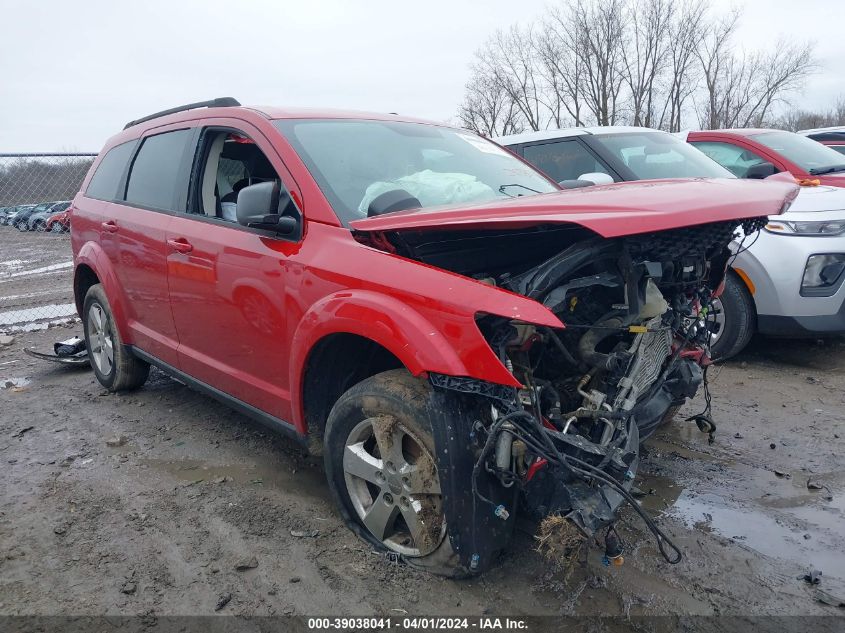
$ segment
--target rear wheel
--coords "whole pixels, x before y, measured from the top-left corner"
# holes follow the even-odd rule
[[[111,309],[102,286],[96,283],[88,291],[85,297],[83,309],[83,321],[85,341],[92,367],[99,382],[110,391],[128,390],[140,387],[146,382],[149,372],[149,364],[133,356],[124,346],[113,320]]]
[[[32,230],[35,231],[44,232],[46,229],[46,223],[43,221],[37,221],[32,225]]]
[[[739,277],[730,270],[726,277],[724,292],[720,297],[713,302],[713,310],[708,318],[711,325],[711,354],[715,360],[724,360],[732,357],[739,353],[749,342],[755,330],[756,322],[756,312],[752,297]]]
[[[352,387],[337,401],[329,415],[325,433],[324,459],[328,479],[333,495],[346,522],[353,531],[379,549],[401,555],[410,565],[441,575],[456,577],[465,574],[451,545],[443,509],[443,501],[427,404],[431,395],[431,387],[423,380],[415,378],[403,369],[385,372],[371,377]]]

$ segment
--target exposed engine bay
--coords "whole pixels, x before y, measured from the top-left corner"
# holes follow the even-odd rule
[[[618,511],[626,502],[639,513],[657,539],[659,550],[668,562],[679,562],[682,554],[636,503],[630,493],[637,470],[641,443],[705,384],[711,335],[707,317],[732,255],[729,245],[741,228],[743,236],[752,236],[765,224],[765,218],[721,222],[607,240],[575,227],[548,226],[506,231],[401,232],[386,236],[399,254],[456,272],[538,301],[550,309],[565,325],[564,329],[540,327],[492,315],[479,315],[477,325],[497,356],[523,386],[517,389],[466,378],[431,374],[434,387],[484,398],[490,416],[474,422],[470,438],[478,454],[472,475],[474,512],[487,513],[505,521],[516,508],[488,493],[495,487],[519,490],[520,510],[540,519],[548,515],[567,517],[586,538],[605,528],[606,555],[611,558],[621,556],[621,545],[613,527]],[[695,420],[704,432],[715,431],[708,407]]]

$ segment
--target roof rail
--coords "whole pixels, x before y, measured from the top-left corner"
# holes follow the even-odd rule
[[[187,104],[158,112],[129,122],[125,125],[124,130],[140,123],[164,116],[184,111],[206,107],[224,107],[241,106],[240,102],[231,97],[219,97],[211,100]]]

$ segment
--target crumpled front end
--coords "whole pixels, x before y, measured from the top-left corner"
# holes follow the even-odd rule
[[[431,383],[441,392],[457,393],[481,403],[474,412],[458,414],[473,418],[466,429],[451,428],[465,444],[468,437],[475,457],[469,477],[472,503],[451,511],[474,514],[473,534],[466,534],[458,550],[468,557],[470,568],[484,560],[484,540],[507,524],[518,509],[540,519],[549,515],[565,517],[587,538],[605,530],[608,557],[619,557],[622,548],[612,527],[622,506],[628,504],[641,515],[656,537],[660,551],[669,562],[680,561],[680,553],[629,494],[638,468],[640,445],[705,383],[710,335],[707,316],[723,282],[731,252],[728,247],[738,229],[751,238],[766,218],[740,221],[728,221],[612,239],[572,235],[570,244],[534,265],[477,275],[478,280],[534,299],[549,308],[565,325],[565,329],[538,326],[493,315],[478,314],[477,325],[497,356],[523,387],[505,387],[467,378],[431,374]],[[714,430],[707,410],[696,420],[704,431]],[[482,234],[470,236],[477,250]]]

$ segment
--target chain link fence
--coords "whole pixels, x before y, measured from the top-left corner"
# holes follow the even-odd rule
[[[0,332],[5,334],[40,329],[72,320],[76,316],[72,288],[72,256],[69,238],[71,216],[67,211],[96,155],[92,153],[31,153],[9,154],[0,153]]]

